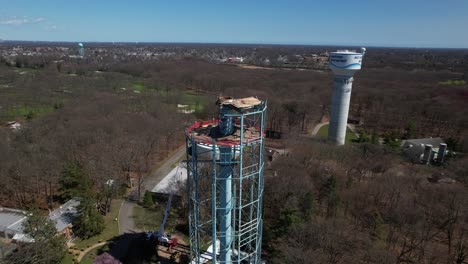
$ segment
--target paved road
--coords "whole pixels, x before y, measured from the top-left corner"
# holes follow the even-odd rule
[[[120,234],[141,232],[140,231],[142,230],[138,230],[135,226],[135,225],[133,217],[133,210],[134,206],[138,206],[135,202],[127,199],[122,202],[119,213],[119,232]]]
[[[323,122],[318,124],[314,127],[314,128],[312,132],[312,136],[315,136],[318,132],[324,125],[328,125],[330,123],[328,122]],[[347,128],[353,132],[356,133],[355,125],[353,124],[347,124]]]
[[[81,252],[80,253],[80,254],[77,259],[78,264],[80,261],[81,263],[82,258],[90,251],[96,248],[104,245],[110,242],[106,241],[105,241],[100,243],[95,244]]]
[[[317,134],[321,127],[323,127],[325,125],[329,124],[329,122],[324,122],[317,124],[314,128],[312,132],[312,136],[315,136]]]

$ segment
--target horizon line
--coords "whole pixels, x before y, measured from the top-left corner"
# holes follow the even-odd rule
[[[393,46],[389,45],[368,45],[346,44],[309,44],[287,43],[268,43],[234,42],[195,42],[178,41],[180,42],[172,41],[168,42],[164,41],[81,41],[59,40],[14,40],[0,39],[0,43],[11,42],[26,42],[53,43],[101,43],[105,44],[109,43],[128,44],[206,44],[229,45],[252,45],[279,46],[305,46],[328,47],[358,47],[381,48],[411,49],[445,49],[464,50],[468,49],[468,47],[439,47],[429,46],[425,47],[417,46],[409,46],[397,45]]]

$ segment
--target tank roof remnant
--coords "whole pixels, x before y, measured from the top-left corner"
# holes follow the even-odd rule
[[[222,119],[213,119],[209,120],[196,122],[186,128],[186,135],[194,138],[196,142],[211,145],[214,139],[216,140],[216,144],[226,146],[233,146],[241,144],[241,139],[243,140],[242,144],[246,144],[256,140],[259,140],[261,136],[259,132],[260,128],[258,124],[254,125],[244,122],[242,129],[240,123],[232,123],[232,132],[228,134],[224,134],[221,127]],[[223,108],[226,114],[231,115],[246,114],[257,111],[264,106],[264,102],[254,97],[240,98],[236,99],[232,97],[220,96],[216,102],[216,104]],[[243,135],[241,138],[241,131],[243,131]]]
[[[216,139],[218,145],[227,145],[234,146],[240,144],[241,137],[240,133],[241,133],[240,125],[236,124],[234,126],[234,133],[224,136],[219,132],[219,120],[212,120],[197,122],[187,128],[187,135],[192,135],[197,142],[208,144],[211,144],[213,139]],[[245,144],[255,140],[259,140],[259,135],[258,128],[245,126],[244,127],[243,143]]]
[[[259,105],[263,102],[262,101],[254,97],[250,97],[235,99],[231,97],[220,96],[217,101],[217,104],[222,105],[228,106],[232,106],[238,109],[246,109],[251,108],[255,106]]]

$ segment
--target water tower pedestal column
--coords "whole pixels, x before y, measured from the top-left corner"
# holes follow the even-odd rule
[[[361,52],[357,53],[355,51],[339,50],[336,52],[331,52],[329,58],[329,66],[334,74],[333,88],[332,105],[332,113],[331,111],[328,140],[337,145],[344,145],[346,137],[347,125],[351,94],[354,73],[360,70],[362,65],[362,60],[366,50],[365,48],[361,48]]]
[[[220,177],[219,183],[220,189],[220,197],[219,222],[220,238],[219,236],[220,244],[220,263],[224,263],[228,264],[232,262],[231,255],[232,233],[232,221],[231,217],[232,207],[232,169],[233,171],[232,162],[232,147],[223,147],[219,146],[220,154]]]
[[[332,111],[330,121],[329,132],[328,139],[332,142],[338,145],[344,145],[346,136],[348,115],[352,88],[353,76],[335,76],[333,84]]]

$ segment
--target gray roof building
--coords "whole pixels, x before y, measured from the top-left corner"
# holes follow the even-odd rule
[[[420,163],[427,162],[424,157],[425,147],[430,145],[432,149],[428,158],[432,160],[438,157],[439,147],[441,144],[445,144],[441,138],[437,137],[434,138],[410,139],[402,141],[401,146],[403,152],[412,162],[416,163]]]
[[[30,242],[33,240],[27,237],[23,232],[23,224],[27,218],[26,212],[21,210],[0,207],[0,235],[8,239],[12,239],[25,242]],[[61,233],[70,238],[70,232],[73,220],[78,213],[77,207],[79,206],[80,202],[79,198],[74,198],[61,205],[60,207],[49,213],[49,219],[54,222],[58,233]]]
[[[72,224],[73,220],[76,216],[78,213],[77,207],[79,206],[80,202],[77,198],[73,198],[62,205],[61,206],[50,213],[49,214],[49,218],[56,223],[56,227],[58,232],[62,232],[65,228]]]
[[[0,207],[0,235],[6,238],[13,238],[14,234],[22,233],[23,227],[23,222],[27,219],[26,212],[20,210],[8,208]]]
[[[413,139],[403,140],[401,144],[401,147],[405,148],[418,145],[422,146],[426,145],[439,146],[440,143],[444,143],[444,141],[439,137],[435,137],[437,138],[431,138]]]

